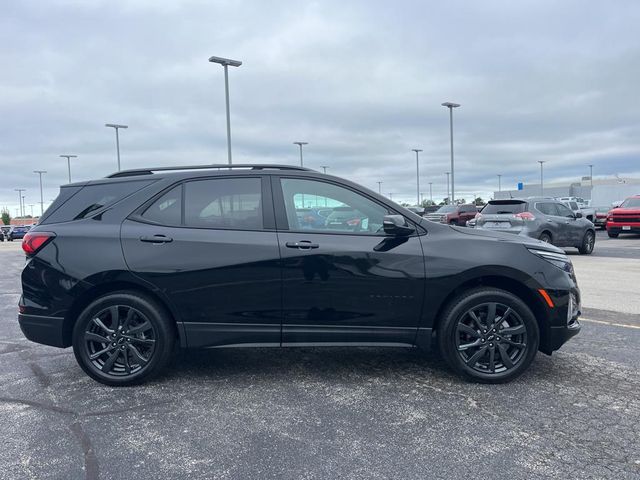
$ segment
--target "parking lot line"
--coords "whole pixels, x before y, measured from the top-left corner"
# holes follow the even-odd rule
[[[634,325],[618,323],[599,320],[589,319],[580,317],[579,321],[583,322],[582,321],[601,324],[612,326],[624,327],[625,328],[640,329],[640,325]]]

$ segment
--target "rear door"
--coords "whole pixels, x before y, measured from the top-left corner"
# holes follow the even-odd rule
[[[421,314],[425,283],[425,266],[419,235],[401,238],[386,236],[382,228],[382,219],[389,211],[387,207],[366,195],[340,184],[326,180],[283,176],[274,178],[274,191],[278,232],[283,268],[283,345],[306,343],[318,344],[359,343],[413,344]],[[302,207],[304,202],[304,208],[331,207],[337,214],[328,216],[327,224],[310,227],[299,224],[296,210]]]
[[[154,286],[168,298],[178,312],[190,347],[202,347],[245,343],[279,345],[281,322],[281,292],[280,261],[269,179],[256,176],[223,176],[188,181],[174,186],[154,198],[123,223],[121,233],[122,245],[128,266],[136,274]]]

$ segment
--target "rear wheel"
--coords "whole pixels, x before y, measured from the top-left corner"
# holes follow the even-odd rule
[[[578,247],[580,254],[591,254],[593,251],[595,243],[595,236],[594,232],[589,230],[585,234],[581,246]]]
[[[102,383],[113,386],[122,386],[140,383],[161,372],[170,360],[175,343],[175,335],[171,319],[164,309],[151,299],[134,292],[116,292],[99,298],[90,304],[80,315],[74,327],[73,336],[73,347],[76,358],[82,369],[92,378]]]
[[[523,301],[509,292],[487,287],[466,292],[458,297],[447,307],[438,332],[438,342],[440,351],[447,362],[456,372],[475,381],[486,383],[502,383],[510,381],[522,374],[528,367],[536,355],[539,342],[539,330],[535,317]]]
[[[609,231],[607,231],[608,237],[611,238],[618,238],[619,234],[620,233]]]
[[[551,243],[552,239],[550,234],[546,232],[544,232],[540,235],[539,240],[546,243]]]

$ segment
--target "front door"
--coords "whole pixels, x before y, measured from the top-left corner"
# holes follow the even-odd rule
[[[401,238],[386,236],[382,228],[383,218],[389,212],[388,208],[362,193],[330,181],[289,177],[274,178],[274,194],[279,241],[283,268],[283,345],[304,343],[317,344],[355,343],[413,344],[421,313],[425,284],[425,268],[419,235]],[[323,210],[328,214],[324,222],[303,222],[298,212],[304,209]]]
[[[193,348],[245,343],[279,345],[281,324],[281,293],[280,260],[268,178],[223,176],[209,179],[187,181],[168,190],[123,223],[121,234],[123,248],[128,267],[137,275],[153,285],[171,302],[183,323],[188,345]]]

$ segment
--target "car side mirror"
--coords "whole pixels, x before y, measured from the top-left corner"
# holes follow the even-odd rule
[[[415,231],[414,227],[408,225],[405,219],[402,215],[385,215],[383,219],[383,228],[385,233],[390,235],[401,236],[407,236],[411,234]]]
[[[575,217],[576,219],[581,218],[583,218],[583,214],[579,212],[577,212],[576,214],[575,212]]]

